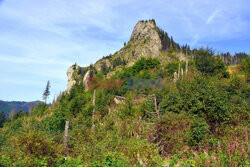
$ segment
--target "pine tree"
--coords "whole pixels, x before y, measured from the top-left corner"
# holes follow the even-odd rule
[[[45,105],[50,94],[50,81],[48,81],[45,89],[43,95],[43,100],[45,100]]]

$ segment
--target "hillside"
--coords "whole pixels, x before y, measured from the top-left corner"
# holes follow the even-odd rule
[[[117,52],[101,59],[88,67],[81,67],[74,63],[67,71],[68,83],[65,92],[50,106],[43,103],[36,106],[29,115],[21,114],[5,121],[0,131],[0,166],[53,166],[122,167],[136,166],[143,167],[188,166],[249,166],[248,149],[250,97],[249,92],[250,56],[245,54],[241,60],[237,60],[237,70],[234,70],[234,66],[229,68],[226,63],[230,58],[223,60],[220,55],[215,55],[212,48],[190,49],[189,45],[181,46],[177,43],[165,32],[157,27],[154,20],[140,21],[135,26],[129,41]]]

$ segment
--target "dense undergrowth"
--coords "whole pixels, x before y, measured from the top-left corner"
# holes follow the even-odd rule
[[[11,120],[6,121],[0,131],[0,166],[89,166],[93,167],[104,166],[164,166],[168,163],[171,167],[177,165],[184,166],[249,166],[248,150],[249,110],[249,66],[249,57],[242,63],[241,68],[238,72],[230,75],[226,72],[226,67],[221,60],[215,58],[209,50],[199,50],[197,58],[189,62],[188,73],[180,76],[177,82],[173,82],[173,74],[178,71],[179,64],[185,70],[185,62],[174,61],[163,65],[155,58],[146,59],[142,58],[132,66],[116,73],[113,78],[125,79],[129,77],[152,79],[162,78],[163,84],[162,89],[126,89],[126,81],[121,89],[96,89],[95,107],[92,103],[94,90],[84,91],[84,83],[76,84],[68,94],[64,94],[51,107],[41,103],[28,115],[20,115]],[[63,145],[65,122],[70,123],[67,147]],[[122,95],[127,99],[118,105],[113,101],[115,95]],[[105,75],[99,73],[95,76],[105,79]],[[96,111],[93,118],[93,107]],[[91,131],[94,123],[95,131]]]

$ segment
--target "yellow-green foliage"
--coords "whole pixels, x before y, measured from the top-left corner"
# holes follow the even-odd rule
[[[27,130],[27,131],[22,132],[11,137],[7,140],[5,145],[1,149],[5,151],[1,151],[0,156],[1,154],[1,161],[2,165],[7,166],[31,166],[29,167],[36,166],[49,166],[55,163],[60,155],[62,150],[60,146],[49,139],[42,134],[31,130]]]

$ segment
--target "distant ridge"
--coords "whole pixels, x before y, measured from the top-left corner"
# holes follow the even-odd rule
[[[4,112],[7,117],[11,111],[12,110],[18,111],[22,110],[26,112],[28,111],[30,107],[33,107],[42,102],[40,101],[25,102],[23,101],[6,101],[0,100],[0,112]]]

